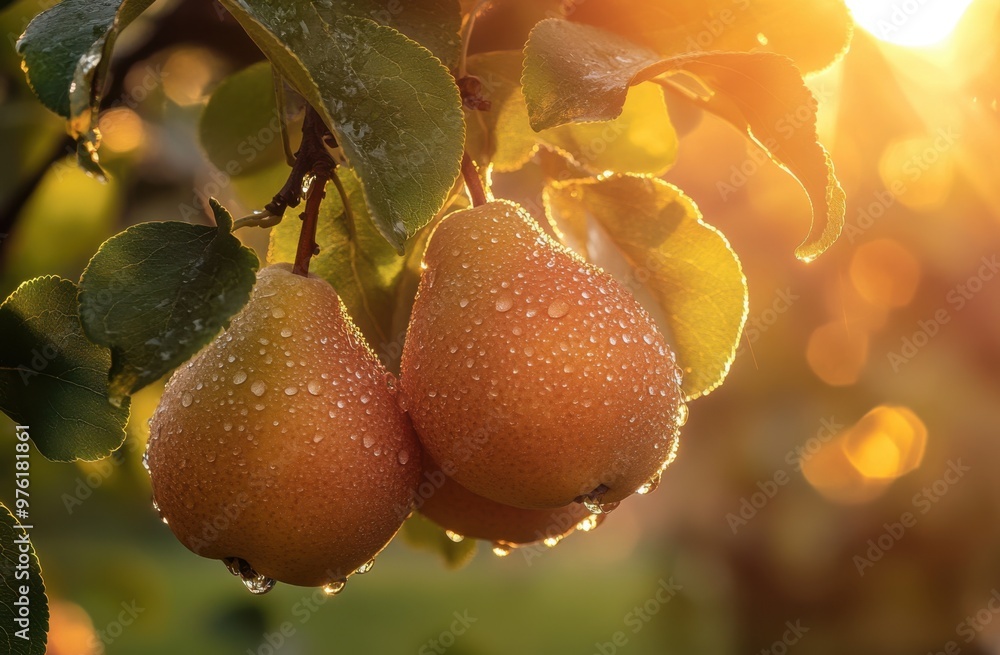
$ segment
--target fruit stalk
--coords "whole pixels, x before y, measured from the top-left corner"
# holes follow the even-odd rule
[[[328,166],[318,166],[314,170],[314,177],[308,193],[305,208],[301,215],[302,223],[294,265],[292,270],[293,274],[308,277],[310,260],[313,255],[317,253],[318,245],[315,240],[320,206],[326,194],[325,190],[326,184],[332,173]]]
[[[474,163],[467,152],[463,154],[462,167],[462,173],[473,204],[476,207],[484,205],[488,202],[482,180]]]

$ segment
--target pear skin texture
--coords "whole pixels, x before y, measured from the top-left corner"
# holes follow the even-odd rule
[[[430,238],[403,353],[401,383],[404,403],[426,452],[469,491],[502,504],[531,509],[560,508],[604,485],[604,503],[621,501],[648,481],[670,461],[676,446],[681,407],[680,370],[655,323],[624,286],[547,236],[527,213],[511,202],[494,202],[477,208],[456,212],[443,219]]]
[[[154,498],[173,533],[187,548],[207,558],[241,557],[260,574],[294,585],[319,586],[344,578],[372,558],[390,541],[410,511],[421,472],[421,448],[387,381],[387,375],[348,316],[333,288],[324,280],[293,275],[289,266],[278,264],[261,270],[249,301],[224,332],[172,376],[153,417],[147,454]]]
[[[580,521],[590,516],[590,512],[580,503],[571,503],[561,508],[544,510],[519,508],[498,503],[473,493],[460,485],[435,467],[425,472],[425,480],[435,486],[435,492],[423,500],[419,507],[420,512],[443,528],[461,536],[518,546],[537,542],[552,538],[559,539],[571,533]]]

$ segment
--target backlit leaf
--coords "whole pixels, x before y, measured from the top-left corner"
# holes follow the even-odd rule
[[[816,102],[789,59],[773,54],[722,53],[690,54],[662,59],[657,53],[618,36],[590,26],[552,19],[540,22],[533,31],[526,50],[524,91],[533,128],[543,130],[572,122],[608,120],[621,114],[630,86],[653,80],[680,88],[691,101],[731,122],[799,181],[811,201],[813,217],[810,233],[796,251],[796,256],[807,262],[822,254],[836,239],[842,230],[846,208],[844,194],[836,178],[829,155],[818,142],[816,130]]]
[[[441,557],[448,568],[453,569],[459,569],[466,565],[474,556],[477,550],[477,539],[465,539],[457,543],[448,538],[443,529],[419,513],[416,513],[403,524],[401,535],[407,543],[416,548],[436,553]]]
[[[554,225],[571,224],[578,235],[581,224],[594,226],[624,257],[632,271],[626,284],[642,286],[652,294],[665,320],[662,330],[671,342],[684,375],[683,389],[689,400],[706,394],[721,384],[732,364],[748,311],[747,283],[738,258],[723,235],[704,221],[694,202],[675,187],[658,179],[635,176],[613,176],[605,179],[577,180],[548,186],[545,193],[546,208]]]
[[[828,67],[846,51],[852,35],[853,22],[844,0],[811,0],[804,2],[781,0],[686,0],[667,2],[636,2],[632,0],[589,0],[573,4],[567,18],[615,32],[664,55],[714,51],[768,51],[785,55],[793,60],[802,72],[809,73]]]

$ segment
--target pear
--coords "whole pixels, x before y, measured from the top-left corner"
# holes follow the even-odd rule
[[[203,557],[224,559],[254,592],[266,591],[275,580],[301,586],[324,586],[337,591],[352,572],[362,568],[389,542],[410,512],[421,473],[421,448],[395,396],[394,380],[371,352],[331,286],[320,278],[293,275],[289,265],[278,264],[262,269],[247,305],[218,337],[171,377],[152,420],[146,459],[155,501],[164,520],[182,544]]]
[[[513,203],[495,202],[449,215],[439,223],[429,241],[402,357],[401,393],[420,440],[432,459],[451,469],[455,481],[473,493],[503,504],[532,509],[558,508],[580,499],[594,509],[617,502],[638,490],[648,490],[674,456],[679,428],[685,412],[680,393],[680,373],[673,355],[649,315],[624,286],[547,236],[526,212]]]
[[[554,545],[577,528],[589,530],[597,526],[600,516],[594,516],[580,503],[571,503],[561,508],[544,510],[519,508],[498,503],[473,493],[461,486],[433,464],[425,472],[425,488],[429,482],[434,492],[420,500],[419,512],[454,535],[490,541],[502,552],[511,548],[539,542]]]

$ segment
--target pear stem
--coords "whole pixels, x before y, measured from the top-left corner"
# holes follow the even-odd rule
[[[462,173],[471,199],[474,206],[478,206],[485,205],[488,201],[484,187],[483,182],[475,165],[468,153],[463,153],[462,166]]]
[[[325,187],[332,174],[332,170],[327,168],[323,170],[318,165],[313,171],[314,177],[307,196],[305,208],[300,216],[302,223],[294,265],[292,270],[293,274],[307,277],[309,273],[310,258],[319,251],[316,241],[316,234],[318,222],[319,209],[326,194]]]

